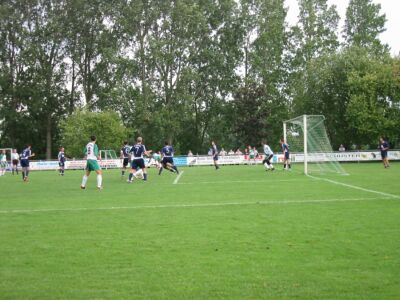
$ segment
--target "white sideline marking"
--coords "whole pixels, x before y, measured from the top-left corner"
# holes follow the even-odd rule
[[[305,200],[286,200],[246,202],[237,202],[215,203],[205,203],[183,204],[171,204],[159,205],[125,206],[118,207],[82,208],[61,208],[39,209],[32,209],[10,210],[0,210],[0,214],[24,213],[49,212],[58,212],[89,211],[112,210],[142,209],[151,209],[174,208],[191,208],[212,207],[235,206],[265,205],[273,205],[296,204],[305,204],[337,202],[365,201],[384,200],[393,200],[393,197],[386,197],[384,198],[346,198],[327,199]]]
[[[348,184],[336,181],[330,179],[315,177],[310,175],[306,175],[309,177],[314,179],[326,181],[337,185],[341,185],[347,187],[363,191],[371,193],[373,193],[388,197],[398,199],[400,199],[400,196],[388,193],[377,191],[370,189],[363,188],[358,186]]]
[[[181,171],[174,181],[173,184],[177,184],[180,178],[184,172],[185,171]]]
[[[241,180],[221,181],[207,181],[191,182],[179,183],[179,185],[188,185],[207,184],[217,184],[236,183],[267,183],[284,182],[297,181],[298,183],[299,179],[294,179],[278,180],[270,179],[268,180]]]

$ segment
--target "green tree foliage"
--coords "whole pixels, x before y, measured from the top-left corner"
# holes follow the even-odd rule
[[[303,113],[310,114],[323,114],[326,118],[326,123],[329,135],[335,148],[341,144],[350,145],[354,144],[375,146],[377,139],[380,135],[389,136],[394,143],[397,139],[399,122],[399,85],[398,58],[381,60],[369,55],[364,48],[353,47],[346,49],[339,53],[329,54],[313,60],[307,66],[307,71],[304,81],[307,88],[303,102],[297,102],[295,110],[297,114]]]
[[[88,142],[91,135],[95,135],[97,138],[97,142],[99,149],[119,151],[123,142],[127,137],[127,130],[122,124],[120,117],[114,112],[92,112],[84,110],[77,110],[66,120],[62,122],[61,126],[62,136],[62,146],[65,148],[67,156],[72,157],[79,158],[83,157],[83,148]]]
[[[354,131],[353,137],[356,144],[373,145],[377,145],[379,136],[386,136],[393,142],[397,142],[400,131],[400,116],[399,111],[400,99],[399,62],[398,58],[385,63],[376,59],[369,59],[365,56],[359,57],[359,68],[351,71],[348,78],[349,94],[349,102],[346,113],[346,117],[349,125]]]
[[[328,7],[327,0],[299,0],[299,7],[300,11],[299,18],[299,22],[295,31],[298,42],[297,56],[300,63],[306,62],[325,53],[331,53],[335,51],[339,45],[339,44],[336,32],[338,27],[339,16],[334,5]]]
[[[370,50],[372,53],[381,54],[387,50],[387,45],[382,45],[382,44],[378,37],[381,33],[385,31],[385,26],[386,18],[384,14],[380,14],[381,5],[373,3],[372,0],[350,0],[348,7],[347,7],[345,24],[343,32],[343,36],[345,39],[345,44],[348,46],[353,46],[364,47]]]

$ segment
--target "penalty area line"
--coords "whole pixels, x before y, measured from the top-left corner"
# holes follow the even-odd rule
[[[310,175],[306,175],[309,177],[313,179],[325,181],[336,185],[339,185],[354,189],[360,190],[366,192],[377,194],[383,196],[392,198],[396,199],[400,199],[400,196],[393,194],[382,192],[374,190],[361,187],[353,185],[340,182],[325,178],[321,178]]]
[[[303,200],[283,200],[267,201],[245,202],[198,203],[188,204],[175,204],[153,205],[122,206],[118,207],[97,207],[91,208],[87,207],[77,208],[60,208],[38,209],[3,210],[0,210],[0,214],[30,213],[60,212],[70,212],[93,211],[122,210],[147,209],[156,209],[179,208],[199,208],[216,207],[239,206],[266,205],[280,205],[303,204],[317,204],[341,202],[361,202],[365,201],[388,200],[394,200],[393,197],[378,198],[345,198],[325,199]]]
[[[177,177],[175,179],[173,183],[173,184],[177,184],[179,180],[184,172],[185,171],[181,171]]]

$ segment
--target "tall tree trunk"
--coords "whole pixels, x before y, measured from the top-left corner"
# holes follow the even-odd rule
[[[75,62],[73,58],[72,63],[72,73],[71,88],[71,92],[69,104],[69,114],[72,114],[74,110],[75,102],[75,81],[76,77],[75,72]]]
[[[46,158],[47,160],[51,159],[52,149],[52,129],[51,114],[48,114],[47,118],[46,131]]]

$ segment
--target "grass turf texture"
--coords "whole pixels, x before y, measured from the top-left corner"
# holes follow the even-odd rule
[[[360,190],[306,177],[298,172],[284,172],[279,169],[274,172],[265,172],[262,166],[226,166],[217,171],[210,167],[180,168],[184,172],[177,184],[173,184],[177,175],[164,171],[161,177],[151,168],[148,183],[138,181],[128,185],[117,170],[104,171],[104,191],[95,190],[95,173],[89,179],[86,190],[79,190],[82,171],[66,171],[65,177],[58,176],[56,172],[30,172],[30,183],[23,183],[20,176],[0,176],[0,298],[71,298],[200,299],[323,299],[398,299],[400,291],[400,205],[399,164],[392,164],[391,169],[384,169],[379,163],[344,165],[350,176],[322,176],[336,181],[394,195],[398,198]]]

